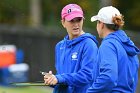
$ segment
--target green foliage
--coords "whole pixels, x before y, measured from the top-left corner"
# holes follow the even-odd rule
[[[60,22],[61,18],[61,11],[64,6],[71,3],[75,3],[81,6],[84,12],[85,20],[85,26],[88,27],[92,27],[94,26],[95,28],[95,24],[91,23],[90,20],[91,16],[97,14],[99,4],[99,0],[44,0],[42,1],[43,17],[43,23],[46,25],[56,25],[61,26]]]
[[[1,0],[0,5],[0,23],[8,23],[13,24],[18,23],[16,24],[23,23],[24,23],[26,18],[27,18],[29,8],[29,4],[28,0]]]
[[[125,22],[125,28],[131,30],[139,30],[140,28],[140,19],[139,15],[140,11],[140,7],[139,3],[140,5],[140,0],[132,0],[134,1],[130,0],[127,0],[127,4],[125,0],[116,0],[118,1],[116,5],[115,3],[116,7],[118,7],[121,12],[124,16]]]
[[[91,16],[97,14],[100,5],[99,5],[101,0],[40,0],[41,4],[42,20],[42,25],[52,26],[53,25],[61,26],[61,21],[60,23],[61,17],[61,11],[63,7],[67,4],[71,3],[75,3],[81,6],[83,10],[85,15],[84,14],[85,18],[84,27],[90,27],[96,29],[95,25],[97,24],[95,23],[91,23],[90,20]],[[29,25],[30,23],[30,0],[1,0],[0,5],[0,23],[17,24]],[[127,0],[127,4],[125,0],[112,0],[113,5],[117,7],[121,12],[124,16],[125,20],[125,29],[135,30],[139,30],[140,28],[140,19],[139,15],[140,11],[140,4],[139,6],[140,0]]]
[[[40,0],[41,4],[42,18],[42,24],[45,25],[51,25],[49,26],[56,25],[61,26],[61,21],[60,23],[61,17],[61,11],[62,9],[66,4],[75,3],[81,6],[84,12],[85,16],[85,23],[84,23],[86,27],[93,27],[93,24],[95,27],[95,24],[91,23],[90,20],[91,16],[96,14],[98,9],[99,4],[98,0]],[[17,24],[27,24],[25,25],[29,24],[30,18],[30,14],[29,16],[30,10],[30,0],[2,0],[2,2],[0,2],[0,14],[1,12],[0,19],[0,23]]]
[[[52,93],[52,89],[50,89],[47,87],[43,89],[44,88],[36,87],[0,87],[0,93]]]

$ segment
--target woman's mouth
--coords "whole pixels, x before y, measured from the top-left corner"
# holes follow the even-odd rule
[[[80,28],[75,28],[72,30],[78,30]]]

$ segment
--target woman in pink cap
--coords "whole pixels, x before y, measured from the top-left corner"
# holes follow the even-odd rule
[[[64,37],[64,39],[58,43],[57,44],[55,49],[56,57],[55,55],[56,60],[55,65],[57,73],[56,75],[53,75],[51,71],[48,73],[52,75],[45,75],[44,78],[45,84],[54,85],[54,93],[85,93],[87,89],[91,85],[92,81],[92,71],[94,63],[95,57],[96,59],[97,51],[98,51],[96,38],[90,34],[83,31],[83,23],[84,19],[83,12],[81,8],[81,7],[76,4],[68,4],[62,9],[61,16],[62,20],[61,21],[63,26],[67,31],[68,35]]]

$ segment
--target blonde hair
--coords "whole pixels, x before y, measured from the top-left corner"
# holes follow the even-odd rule
[[[124,26],[124,17],[121,15],[116,15],[112,18],[112,22],[115,24],[105,24],[107,28],[115,31],[119,29]]]
[[[115,15],[112,19],[113,23],[118,26],[121,27],[125,26],[124,25],[124,16],[122,15]]]

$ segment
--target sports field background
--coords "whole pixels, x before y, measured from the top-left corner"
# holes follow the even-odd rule
[[[140,49],[140,18],[138,14],[139,14],[140,6],[139,7],[140,0],[127,0],[127,4],[125,0],[1,0],[0,5],[0,45],[6,45],[4,44],[10,45],[14,45],[19,49],[23,50],[24,54],[24,63],[30,64],[29,65],[30,69],[29,70],[29,81],[38,81],[43,80],[42,75],[40,75],[39,71],[45,71],[47,72],[51,70],[55,73],[55,47],[56,43],[63,39],[67,32],[65,30],[61,24],[61,10],[64,6],[65,5],[69,3],[76,3],[80,5],[83,9],[85,14],[84,31],[88,32],[96,36],[99,42],[101,42],[101,41],[98,37],[98,35],[96,29],[96,24],[91,22],[90,21],[91,16],[92,16],[98,12],[99,8],[106,5],[110,5],[110,4],[117,7],[121,12],[124,16],[125,21],[125,25],[123,29],[127,32],[128,36],[132,39],[138,48]],[[0,93],[52,93],[52,89],[48,87],[19,87],[21,88],[4,87],[0,86]],[[136,93],[140,93],[140,69],[139,72],[139,80],[138,84],[137,91]],[[139,54],[139,58],[140,60],[140,56]],[[0,75],[1,77],[1,72]]]
[[[32,87],[34,86],[30,87],[8,87],[0,86],[0,93],[52,93],[52,88],[45,86],[47,87],[38,87],[36,86]]]

